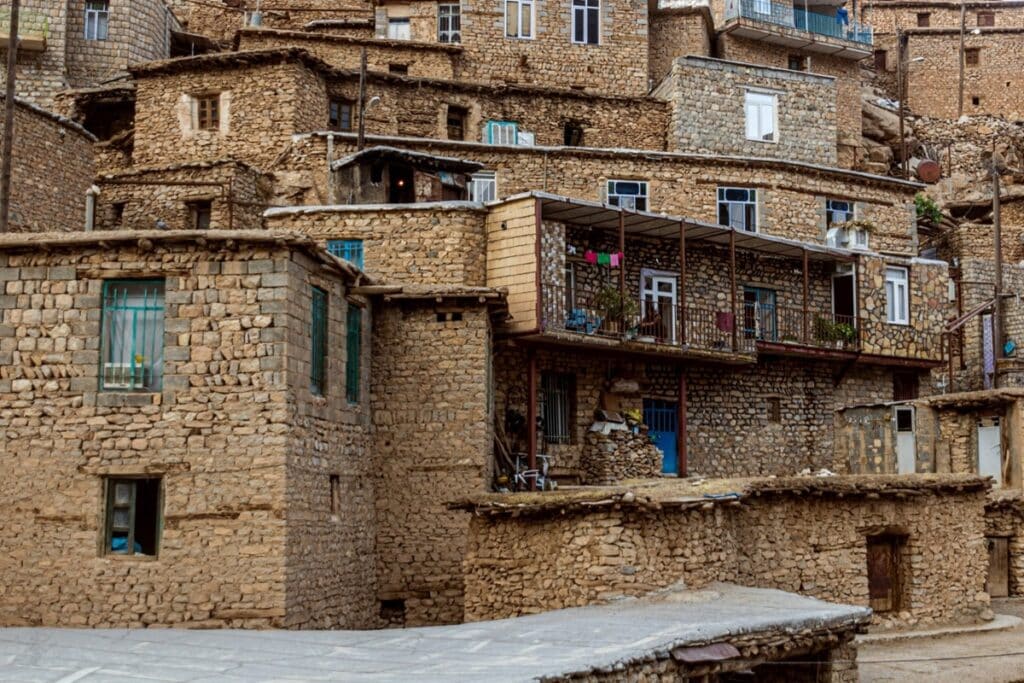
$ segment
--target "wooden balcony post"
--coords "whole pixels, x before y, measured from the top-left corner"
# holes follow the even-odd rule
[[[802,249],[803,273],[803,297],[802,301],[803,309],[803,342],[806,346],[809,342],[809,258],[807,249]]]
[[[678,291],[679,293],[679,302],[680,340],[680,344],[684,346],[687,342],[686,315],[686,246],[685,223],[681,221],[680,226],[679,254],[680,264],[680,271]]]
[[[531,348],[527,351],[528,368],[527,389],[528,394],[527,399],[528,459],[528,469],[537,470],[537,455],[538,451],[537,434],[538,389],[537,374],[537,362],[535,349]],[[531,484],[531,488],[535,488],[536,478]]]
[[[732,348],[733,352],[738,351],[738,327],[737,304],[736,262],[735,243],[735,228],[730,228],[729,248],[730,262],[730,292],[732,323]]]
[[[620,336],[625,337],[626,332],[625,299],[626,294],[625,263],[625,231],[624,222],[625,210],[620,207],[619,224],[619,251],[622,256],[619,263],[619,290],[621,306],[620,321]]]
[[[679,382],[677,444],[678,475],[681,477],[687,476],[687,383],[684,367],[680,367]]]

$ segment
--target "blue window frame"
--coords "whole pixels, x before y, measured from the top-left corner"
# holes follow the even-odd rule
[[[100,389],[107,391],[159,391],[162,385],[164,341],[164,280],[115,280],[103,282],[101,317],[101,354]]]
[[[362,270],[364,262],[363,240],[355,239],[347,239],[345,240],[329,240],[327,244],[327,249],[329,253],[352,263]]]
[[[326,378],[328,327],[328,295],[326,291],[314,286],[311,290],[311,364],[310,386],[311,392],[316,395],[324,395],[326,391]]]
[[[777,341],[777,332],[776,291],[758,287],[745,286],[743,292],[744,302],[744,334],[746,339],[757,339],[769,341]]]
[[[360,383],[361,371],[360,367],[362,331],[362,310],[356,306],[349,304],[346,319],[347,326],[346,333],[346,398],[351,403],[357,403],[360,398]]]

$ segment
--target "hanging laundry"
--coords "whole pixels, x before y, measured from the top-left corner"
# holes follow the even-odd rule
[[[598,255],[593,251],[589,249],[585,251],[584,257],[586,262],[592,264],[596,264],[598,260]]]
[[[610,263],[611,267],[618,267],[620,263],[620,257],[619,253],[614,253],[610,255]]]
[[[570,255],[576,255],[577,251],[577,250],[576,246],[572,245],[567,245],[567,253]]]
[[[606,252],[599,252],[598,255],[598,261],[597,261],[599,265],[610,265],[610,254]]]

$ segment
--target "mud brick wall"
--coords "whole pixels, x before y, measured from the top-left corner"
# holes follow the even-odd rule
[[[669,75],[674,61],[678,58],[689,55],[708,57],[712,52],[711,26],[706,15],[698,11],[664,10],[657,10],[650,20],[649,47],[649,71],[651,84],[657,84]]]
[[[485,285],[485,258],[484,211],[476,204],[466,203],[457,208],[447,204],[412,205],[400,211],[361,208],[357,206],[321,210],[271,211],[266,218],[266,228],[299,231],[323,242],[334,239],[363,239],[364,271],[383,282],[434,285]]]
[[[195,164],[147,170],[141,168],[125,172],[101,176],[96,181],[101,190],[97,200],[96,229],[155,229],[157,221],[162,220],[169,229],[194,229],[189,203],[207,200],[211,202],[210,229],[262,229],[262,212],[267,203],[268,182],[257,170],[241,162],[229,161],[211,164]],[[180,183],[204,183],[191,186]]]
[[[459,67],[462,49],[457,45],[430,43],[414,43],[409,41],[359,38],[334,34],[305,32],[246,29],[238,34],[239,50],[252,50],[296,46],[307,50],[334,67],[342,69],[359,69],[361,49],[366,46],[368,71],[388,73],[391,64],[406,66],[410,77],[449,80],[464,80]]]
[[[359,563],[347,560],[348,553],[372,549],[373,517],[365,492],[357,496],[365,445],[355,445],[357,426],[340,418],[335,437],[318,438],[316,488],[304,476],[311,467],[306,422],[308,376],[287,357],[289,340],[308,331],[292,329],[308,278],[332,279],[321,266],[312,272],[290,247],[239,242],[230,248],[166,245],[51,246],[51,251],[2,249],[4,296],[0,298],[0,451],[6,464],[1,498],[5,524],[0,536],[0,620],[6,625],[140,627],[153,624],[210,627],[364,627],[375,623],[365,608],[375,589]],[[101,297],[104,279],[162,277],[166,283],[163,391],[156,393],[98,392]],[[104,477],[145,474],[163,476],[163,528],[158,557],[148,558],[103,555]],[[329,521],[323,493],[330,465],[346,476],[340,523]],[[316,601],[294,588],[308,580],[307,591],[320,587]],[[335,328],[344,317],[342,310],[331,313]],[[344,308],[339,294],[331,304]]]
[[[70,0],[67,18],[67,60],[68,80],[70,87],[87,87],[123,74],[131,64],[166,58],[170,55],[170,31],[177,28],[177,24],[162,0],[111,0],[109,4],[108,38],[104,40],[85,40],[85,0]]]
[[[400,144],[414,150],[475,160],[496,172],[498,197],[505,197],[535,189],[582,199],[603,200],[607,179],[645,179],[649,185],[649,210],[667,212],[717,224],[717,186],[756,187],[759,199],[759,232],[822,244],[826,236],[824,210],[826,198],[842,198],[858,203],[858,217],[875,225],[870,236],[870,249],[911,256],[917,253],[916,220],[912,202],[915,186],[895,183],[882,178],[793,163],[745,159],[711,158],[698,155],[590,150],[584,148],[548,149],[497,146],[432,140],[402,141],[380,138],[369,141],[376,144]],[[321,166],[326,155],[326,142],[322,136],[306,136],[294,144],[280,168],[308,173],[309,182],[321,186],[326,184]],[[336,157],[354,152],[354,136],[347,135],[335,139]]]
[[[463,580],[461,567],[470,522],[464,514],[446,509],[447,501],[488,490],[492,480],[493,417],[491,407],[490,326],[487,308],[475,303],[452,301],[437,304],[432,298],[421,301],[405,301],[386,306],[375,319],[371,400],[375,430],[374,455],[377,526],[376,548],[379,598],[390,608],[392,624],[409,626],[461,622],[463,610]]]
[[[672,64],[671,78],[657,91],[669,100],[672,111],[671,126],[668,137],[670,148],[675,151],[777,158],[836,166],[837,79],[812,74],[688,56]],[[748,140],[746,136],[745,96],[748,91],[776,93],[776,140],[771,142]]]
[[[12,165],[10,228],[12,232],[38,232],[82,230],[84,226],[86,193],[92,184],[94,172],[93,136],[76,124],[31,105],[19,101],[15,108]]]
[[[1012,28],[979,28],[980,35],[974,35],[974,29],[968,31],[965,40],[965,49],[979,48],[979,64],[966,67],[964,73],[964,114],[1003,116],[1012,119],[1024,118],[1024,95],[1017,86],[1020,70],[1020,46],[1024,37],[1024,27]],[[959,95],[959,29],[916,29],[908,32],[908,61],[923,56],[925,60],[910,65],[907,71],[908,107],[916,114],[939,118],[957,119]],[[974,104],[974,97],[979,98],[979,104]]]
[[[861,9],[864,22],[872,26],[876,34],[894,34],[898,26],[903,29],[916,28],[918,24],[917,14],[925,13],[929,14],[929,27],[960,28],[961,12],[960,3],[945,1],[916,1],[911,2],[865,2]],[[992,12],[995,16],[995,27],[1024,27],[1024,3],[1010,0],[999,2],[974,1],[966,3],[966,25],[968,32],[979,25],[977,16],[979,12]]]
[[[611,510],[517,517],[472,515],[466,561],[466,620],[501,618],[596,603],[621,595],[638,595],[682,581],[691,589],[719,580],[795,592],[830,601],[868,606],[866,537],[887,531],[906,535],[904,608],[899,612],[874,615],[874,622],[901,626],[976,620],[988,609],[989,599],[984,587],[987,565],[985,545],[985,491],[935,493],[928,491],[911,498],[837,498],[782,495],[745,499],[737,506],[714,506],[710,509]],[[950,556],[947,547],[958,547],[960,551]]]
[[[133,162],[137,165],[162,165],[237,158],[266,169],[287,146],[293,133],[326,127],[328,109],[324,83],[320,75],[306,68],[300,60],[273,54],[264,61],[235,68],[202,67],[203,62],[180,62],[163,70],[136,73],[136,108]],[[216,130],[196,130],[192,128],[191,103],[192,96],[220,93],[220,128]]]
[[[836,118],[837,144],[846,147],[859,147],[862,130],[861,111],[861,88],[860,65],[858,61],[813,53],[803,53],[798,50],[769,45],[763,42],[743,39],[727,34],[719,34],[717,56],[723,59],[784,69],[788,69],[790,55],[799,55],[806,58],[809,73],[835,77],[836,81]],[[852,162],[852,154],[839,156]]]

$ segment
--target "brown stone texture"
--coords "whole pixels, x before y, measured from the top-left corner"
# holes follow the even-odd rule
[[[661,451],[654,446],[649,436],[645,433],[636,434],[627,430],[613,431],[606,435],[596,431],[587,431],[585,438],[585,443],[580,459],[581,479],[583,484],[609,484],[628,479],[649,478],[661,476],[663,459]]]
[[[807,59],[809,72],[834,77],[836,81],[836,112],[837,144],[841,146],[859,146],[862,131],[860,66],[858,61],[814,53],[808,53],[732,36],[728,34],[720,34],[718,40],[718,56],[724,59],[779,68],[788,68],[790,55],[800,55]]]
[[[330,386],[325,397],[310,396],[307,347],[310,286],[315,283],[329,291],[330,339],[344,339],[345,289],[340,272],[309,256],[290,237],[274,242],[267,233],[209,232],[206,246],[151,231],[125,242],[124,233],[82,234],[74,245],[51,238],[45,251],[33,241],[17,245],[8,237],[0,254],[6,296],[0,297],[0,433],[6,473],[2,487],[4,526],[0,536],[0,621],[5,625],[140,627],[156,624],[207,627],[370,627],[376,625],[374,575],[369,563],[352,561],[373,556],[372,482],[368,474],[368,402],[351,407],[339,387]],[[101,294],[106,279],[160,277],[165,283],[163,386],[156,394],[98,391]],[[145,474],[163,477],[163,536],[156,557],[103,555],[104,477]],[[329,474],[338,474],[342,493],[338,516],[330,515]],[[344,377],[344,356],[332,340],[328,368],[330,377]]]
[[[18,232],[42,232],[82,230],[85,222],[86,192],[91,186],[95,170],[93,148],[94,137],[76,124],[20,100],[14,108],[14,133],[12,143],[12,160],[10,230]]]
[[[187,0],[169,0],[170,5],[177,16],[190,32],[209,37],[226,46],[231,44],[237,31],[244,27],[244,12],[255,11],[259,4],[262,17],[261,25],[266,28],[299,30],[314,22],[326,20],[335,21],[367,22],[367,31],[372,20],[373,10],[371,4],[362,0],[331,0],[329,7],[321,0],[289,0],[288,4],[272,3],[260,4],[253,0],[238,2],[231,0],[204,0],[200,3]]]
[[[1024,594],[1024,536],[1019,532],[1024,526],[1024,501],[1019,490],[1002,492],[993,495],[986,508],[986,537],[1008,538],[1009,561],[1008,566],[1009,596],[1019,596]]]
[[[680,57],[689,55],[700,56],[710,56],[712,52],[712,29],[709,15],[699,11],[657,9],[651,18],[649,36],[649,69],[651,82],[656,84],[669,75],[675,60]]]
[[[994,115],[1017,119],[1024,118],[1024,96],[1017,85],[1021,67],[1020,46],[1024,37],[1024,27],[1012,28],[983,28],[968,31],[964,41],[966,49],[979,49],[979,64],[965,66],[963,114],[968,115]],[[905,32],[908,36],[907,61],[925,57],[923,61],[909,63],[907,70],[907,105],[915,114],[939,118],[957,118],[959,98],[959,30],[941,29],[916,29]],[[978,104],[974,104],[974,98],[978,98]]]
[[[376,568],[380,599],[404,602],[403,615],[394,617],[391,624],[408,626],[462,621],[463,583],[461,564],[468,535],[468,520],[464,514],[446,509],[448,500],[490,488],[492,435],[490,323],[486,308],[472,300],[437,302],[428,298],[422,302],[405,301],[384,309],[375,321],[371,399],[376,435],[374,448],[377,527]]]
[[[195,229],[189,204],[199,201],[211,201],[210,229],[259,229],[263,227],[262,211],[267,205],[268,182],[257,170],[239,161],[224,161],[207,164],[202,163],[156,168],[137,167],[132,170],[100,176],[96,184],[102,189],[97,202],[96,229],[153,229],[160,220],[170,229]]]
[[[601,602],[620,595],[638,595],[681,581],[692,588],[723,580],[754,586],[787,590],[840,603],[868,605],[866,538],[874,534],[892,533],[904,536],[902,604],[898,612],[876,613],[875,622],[904,625],[977,620],[990,602],[984,587],[987,563],[985,544],[985,491],[977,488],[961,492],[920,490],[919,495],[903,498],[887,495],[875,499],[781,494],[744,498],[737,504],[629,509],[592,508],[588,511],[511,516],[473,515],[470,524],[470,541],[466,558],[466,620],[499,618]]]
[[[202,61],[202,70],[194,70],[178,62],[157,63],[135,74],[137,87],[133,162],[138,165],[160,165],[237,158],[266,169],[287,146],[294,132],[325,128],[328,113],[325,85],[319,74],[305,67],[302,58],[288,52],[259,53],[245,66],[225,69],[222,62]],[[192,108],[194,96],[219,94],[219,129],[198,129],[193,120]]]
[[[704,58],[689,57],[675,61],[670,76],[654,94],[669,98],[671,110],[671,125],[668,135],[669,147],[674,151],[776,158],[836,166],[836,125],[837,79],[783,69],[776,69]],[[776,98],[776,139],[772,141],[751,140],[746,137],[745,95],[748,91],[774,93]]]
[[[485,212],[477,205],[469,204],[456,208],[441,204],[408,205],[397,211],[355,206],[303,210],[271,212],[266,219],[266,228],[299,231],[323,242],[335,239],[363,239],[365,271],[370,275],[388,283],[413,283],[427,285],[485,285],[484,259],[486,250],[483,226]]]
[[[897,28],[908,29],[918,27],[917,15],[924,13],[929,15],[929,26],[937,28],[959,28],[961,20],[961,6],[959,2],[927,0],[909,0],[893,2],[885,0],[869,0],[862,5],[861,11],[864,22],[872,26],[876,34],[894,34]],[[990,12],[994,14],[995,27],[1024,27],[1024,4],[1018,0],[986,1],[965,2],[965,22],[968,32],[979,25],[977,16],[979,12]]]

